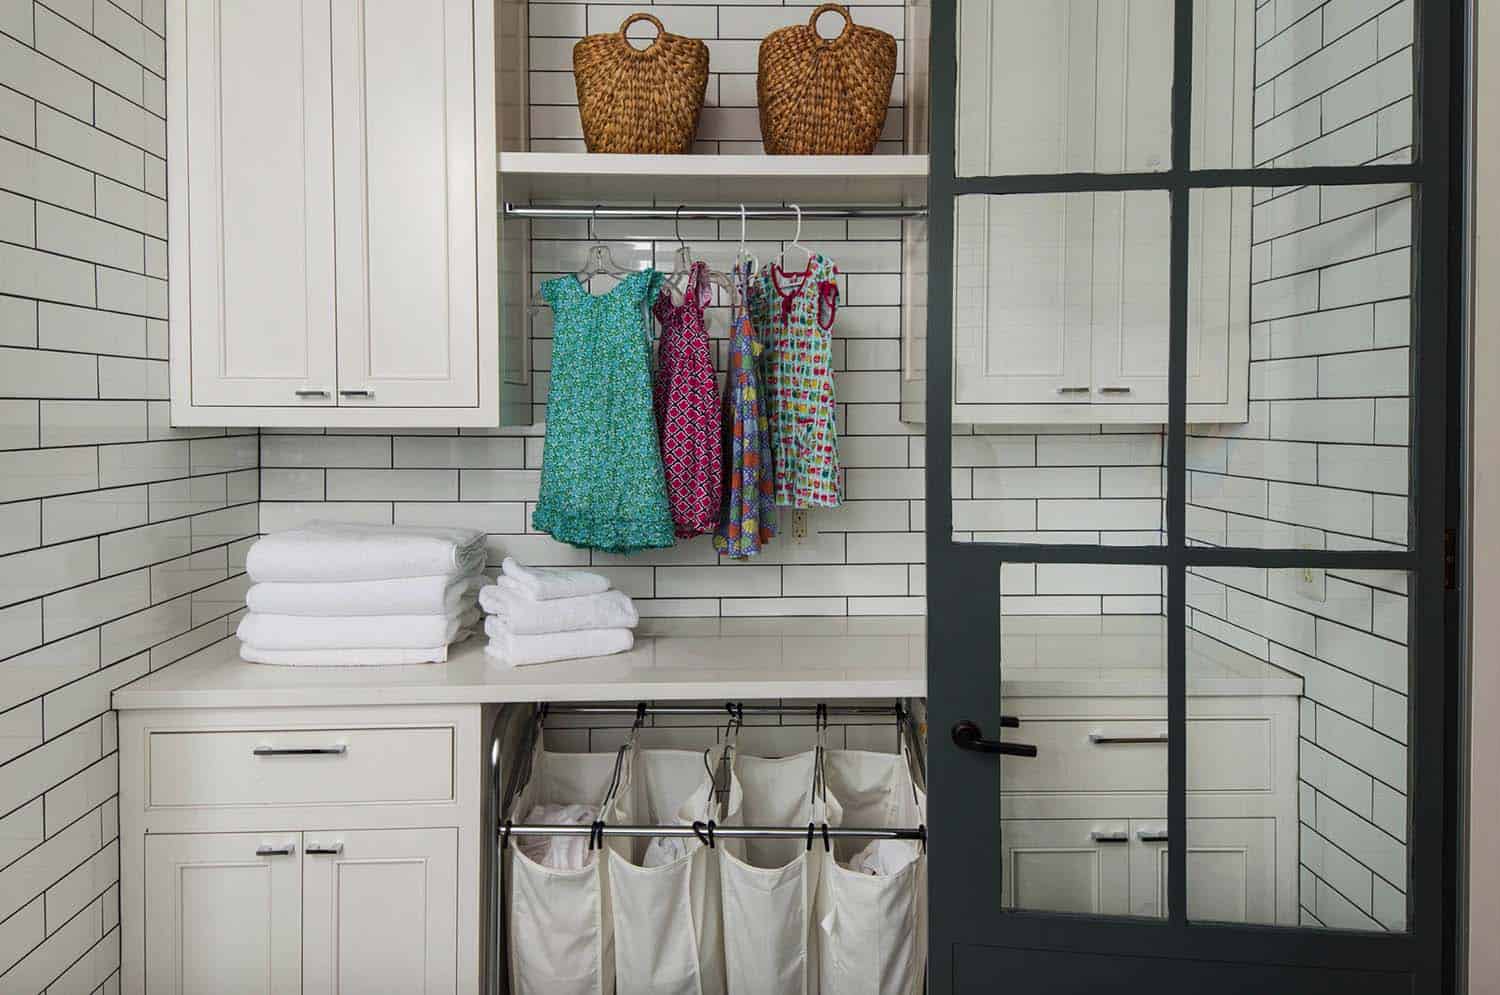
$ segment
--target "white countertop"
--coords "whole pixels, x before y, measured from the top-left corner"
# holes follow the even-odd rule
[[[926,693],[925,619],[908,617],[697,619],[644,620],[631,653],[510,669],[484,655],[482,638],[455,647],[448,663],[381,667],[274,667],[239,660],[237,639],[225,639],[113,693],[116,709],[443,704],[539,701],[733,700],[925,697]],[[1166,693],[1164,619],[1147,616],[1117,617],[1008,617],[1004,618],[1002,696],[1159,696]],[[1214,641],[1188,633],[1189,692],[1195,695],[1300,695],[1301,679]]]

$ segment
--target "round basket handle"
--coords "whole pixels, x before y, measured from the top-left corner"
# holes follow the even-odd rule
[[[639,11],[629,15],[622,21],[618,33],[628,49],[637,54],[643,56],[652,52],[661,44],[666,32],[663,24],[657,17],[647,12]],[[638,49],[628,40],[627,31],[630,26],[639,21],[647,21],[654,25],[657,31],[657,35],[645,49]]]
[[[808,23],[818,41],[825,45],[831,45],[843,39],[853,25],[852,17],[846,7],[836,2],[824,2],[813,10]],[[817,22],[822,15],[829,12],[836,12],[843,17],[845,24],[838,36],[831,39],[824,38],[818,33]]]

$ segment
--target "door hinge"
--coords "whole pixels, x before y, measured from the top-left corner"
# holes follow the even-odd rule
[[[1456,590],[1458,585],[1458,577],[1457,534],[1455,529],[1447,529],[1444,534],[1444,586],[1446,590]]]

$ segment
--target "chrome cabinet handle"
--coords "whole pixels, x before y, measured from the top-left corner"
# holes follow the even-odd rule
[[[1065,395],[1072,394],[1088,394],[1091,388],[1087,386],[1064,386],[1057,388],[1057,393]]]
[[[1169,837],[1168,830],[1164,828],[1146,827],[1138,829],[1137,836],[1143,842],[1167,842]]]
[[[308,388],[301,388],[294,391],[295,396],[302,398],[328,398],[331,396],[330,391],[326,389]]]
[[[259,757],[334,755],[341,756],[347,754],[347,744],[336,744],[328,747],[300,747],[280,748],[267,745],[260,745],[253,748],[253,755]]]
[[[1129,386],[1103,386],[1099,388],[1099,393],[1104,394],[1113,394],[1118,395],[1131,393],[1133,388]]]
[[[374,396],[374,391],[370,389],[340,389],[338,393],[341,397],[354,398],[368,398],[372,399]]]
[[[314,842],[309,844],[304,848],[304,853],[308,855],[338,855],[342,853],[343,847],[343,842],[335,842],[328,844],[322,844]]]
[[[295,851],[295,844],[291,843],[286,843],[277,845],[265,844],[257,846],[255,853],[258,856],[283,856],[292,855]]]
[[[1090,833],[1090,839],[1095,842],[1106,842],[1110,843],[1123,842],[1128,842],[1129,838],[1129,832],[1122,830],[1115,831],[1093,830]]]
[[[1168,740],[1168,733],[1164,731],[1155,734],[1143,735],[1130,735],[1114,736],[1108,735],[1099,730],[1093,730],[1088,735],[1089,742],[1094,745],[1158,744],[1165,744]]]

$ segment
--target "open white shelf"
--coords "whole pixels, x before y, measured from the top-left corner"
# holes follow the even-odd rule
[[[599,203],[614,206],[667,201],[700,204],[744,202],[748,204],[805,203],[809,205],[855,204],[920,206],[926,203],[929,165],[927,155],[774,156],[764,155],[633,155],[535,152],[504,152],[499,155],[500,201],[518,204]]]

